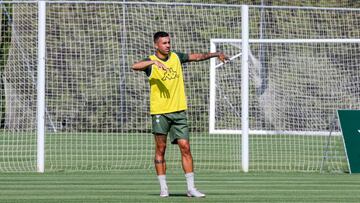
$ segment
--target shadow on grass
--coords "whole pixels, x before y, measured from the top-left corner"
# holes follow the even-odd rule
[[[170,193],[168,198],[179,197],[188,197],[187,194],[183,193]],[[151,196],[159,196],[159,198],[162,198],[158,195],[160,194],[148,194]]]

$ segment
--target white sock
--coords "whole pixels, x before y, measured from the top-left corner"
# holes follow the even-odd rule
[[[194,183],[194,173],[192,172],[190,173],[186,173],[185,176],[186,177],[188,190],[193,190],[195,188]]]
[[[161,190],[164,191],[162,190],[167,190],[168,189],[166,181],[166,175],[161,175],[157,176],[159,181]]]

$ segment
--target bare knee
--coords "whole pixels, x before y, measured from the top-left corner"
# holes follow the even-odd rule
[[[165,154],[166,148],[166,144],[162,143],[156,143],[156,149],[155,149],[157,157],[158,156],[164,156]]]
[[[164,135],[155,135],[155,152],[156,156],[163,159],[164,154],[165,156],[166,144],[166,136]]]
[[[182,141],[178,141],[178,143],[182,156],[187,157],[191,157],[191,153],[190,146],[189,142],[186,140]]]

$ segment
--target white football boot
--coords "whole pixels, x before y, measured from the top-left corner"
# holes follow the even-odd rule
[[[161,190],[160,195],[160,197],[165,198],[165,197],[169,197],[169,194],[168,189],[164,189],[166,190]]]
[[[205,197],[205,194],[204,194],[200,192],[195,188],[192,190],[188,190],[187,192],[187,196],[190,197],[195,197],[200,198]]]

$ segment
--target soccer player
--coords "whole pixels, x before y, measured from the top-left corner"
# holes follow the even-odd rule
[[[170,35],[165,32],[158,32],[154,34],[154,39],[155,54],[151,55],[146,59],[133,64],[132,69],[138,71],[144,71],[149,78],[150,88],[150,113],[152,117],[152,132],[155,138],[155,157],[154,162],[161,190],[160,197],[169,197],[169,192],[166,181],[166,164],[164,159],[167,141],[167,135],[169,135],[171,143],[178,145],[181,153],[182,161],[182,167],[184,171],[187,182],[187,195],[190,197],[205,197],[205,195],[197,190],[194,185],[194,172],[192,155],[190,149],[189,136],[189,132],[185,110],[187,110],[187,105],[183,75],[182,64],[188,62],[207,60],[213,57],[218,57],[222,62],[226,63],[229,58],[220,52],[212,53],[194,53],[188,54],[171,51]]]

